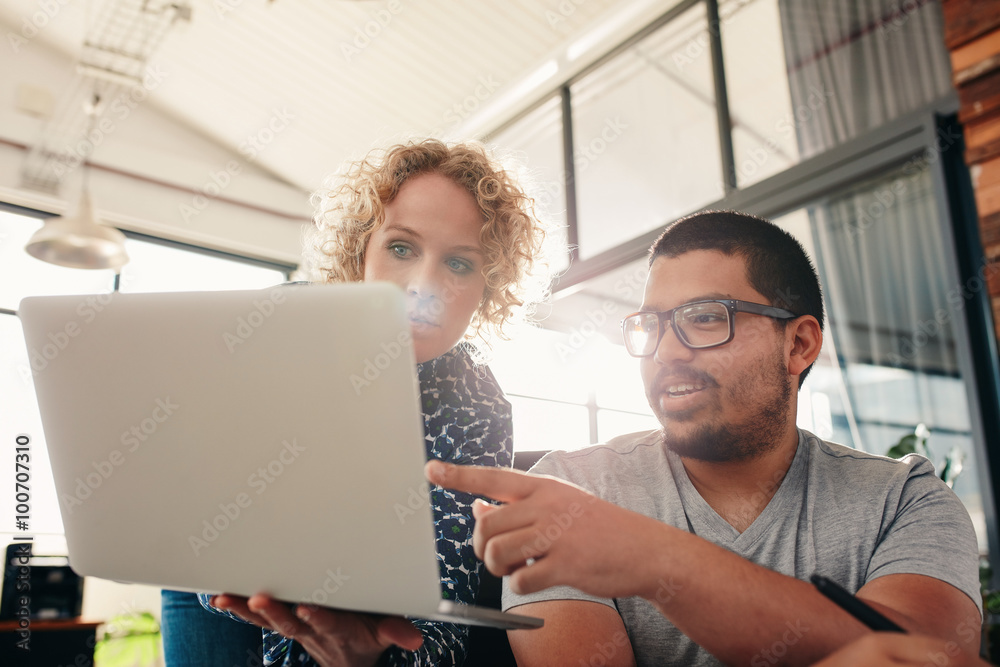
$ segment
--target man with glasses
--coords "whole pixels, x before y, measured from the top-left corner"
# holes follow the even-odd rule
[[[647,397],[663,429],[627,435],[587,449],[549,454],[532,469],[534,475],[428,463],[428,479],[443,486],[492,497],[505,504],[476,506],[475,550],[493,573],[505,575],[504,607],[545,618],[544,629],[509,633],[519,665],[619,665],[810,664],[868,632],[862,624],[818,593],[808,581],[812,573],[828,576],[908,630],[943,638],[955,651],[946,657],[953,666],[960,651],[977,655],[981,619],[976,538],[966,509],[923,457],[892,461],[827,442],[795,426],[798,391],[822,346],[823,303],[816,272],[796,239],[767,221],[739,212],[706,212],[675,222],[654,243],[641,310],[622,321],[626,351],[638,358]]]

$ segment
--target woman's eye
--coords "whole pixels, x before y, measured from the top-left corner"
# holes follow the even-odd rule
[[[456,272],[463,273],[472,272],[473,266],[469,262],[459,259],[450,259],[447,263],[450,269]]]
[[[412,249],[407,246],[399,244],[391,244],[388,249],[393,254],[398,257],[406,257],[412,254]]]

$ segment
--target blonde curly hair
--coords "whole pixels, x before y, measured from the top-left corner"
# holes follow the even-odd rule
[[[386,205],[395,198],[404,182],[417,174],[436,173],[448,178],[472,194],[482,214],[483,223],[480,238],[485,260],[483,271],[486,283],[483,296],[472,318],[466,338],[485,338],[488,332],[505,338],[503,325],[530,314],[532,306],[546,297],[549,280],[548,265],[541,255],[547,229],[535,214],[533,200],[524,193],[515,174],[505,169],[480,142],[470,141],[448,145],[433,138],[374,150],[362,159],[348,164],[311,197],[316,210],[313,229],[307,234],[305,270],[323,282],[353,282],[363,280],[366,251],[370,237],[384,222]]]

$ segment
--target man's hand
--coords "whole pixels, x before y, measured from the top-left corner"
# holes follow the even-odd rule
[[[797,642],[784,644],[788,663],[810,664],[868,633],[862,624],[822,596],[808,583],[764,568],[695,535],[606,502],[569,483],[557,479],[506,470],[452,465],[430,460],[424,471],[431,482],[453,489],[483,495],[505,503],[497,507],[478,502],[473,508],[477,521],[474,534],[475,552],[496,575],[509,575],[511,590],[521,595],[564,584],[599,597],[616,598],[638,595],[649,601],[682,632],[726,664],[749,664],[773,643],[785,641],[792,622],[809,630]],[[920,575],[900,574],[883,576],[861,588],[858,596],[910,631],[955,641],[955,647],[974,654],[978,648],[978,634],[965,632],[969,618],[979,620],[975,603],[958,589],[942,581]],[[579,636],[561,646],[574,646]]]
[[[960,651],[956,643],[942,639],[920,635],[881,632],[868,634],[852,642],[814,665],[814,667],[883,667],[887,665],[922,667],[929,665],[938,665],[942,667],[988,667],[988,663]]]
[[[656,553],[663,553],[668,527],[657,521],[606,502],[570,483],[553,478],[494,468],[453,465],[434,460],[428,462],[425,471],[428,479],[439,486],[489,497],[506,503],[500,507],[479,502],[472,507],[475,518],[474,550],[496,576],[509,575],[511,588],[520,595],[557,585],[570,585],[590,594],[603,597],[654,596],[658,588]]]
[[[343,666],[372,667],[388,646],[397,645],[408,650],[416,650],[422,643],[422,634],[409,621],[401,617],[373,615],[340,611],[308,605],[299,605],[293,608],[264,594],[258,594],[248,598],[222,594],[211,599],[213,606],[233,613],[256,625],[276,631],[299,642],[312,658],[323,667],[338,667]]]

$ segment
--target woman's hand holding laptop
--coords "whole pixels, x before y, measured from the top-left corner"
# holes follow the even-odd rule
[[[278,631],[283,635],[299,642],[316,662],[324,667],[347,665],[375,665],[386,649],[393,645],[412,651],[421,647],[423,634],[406,618],[337,611],[312,605],[298,605],[293,608],[264,594],[257,594],[250,598],[228,595],[215,596],[212,600],[213,606],[231,612],[259,626]]]

